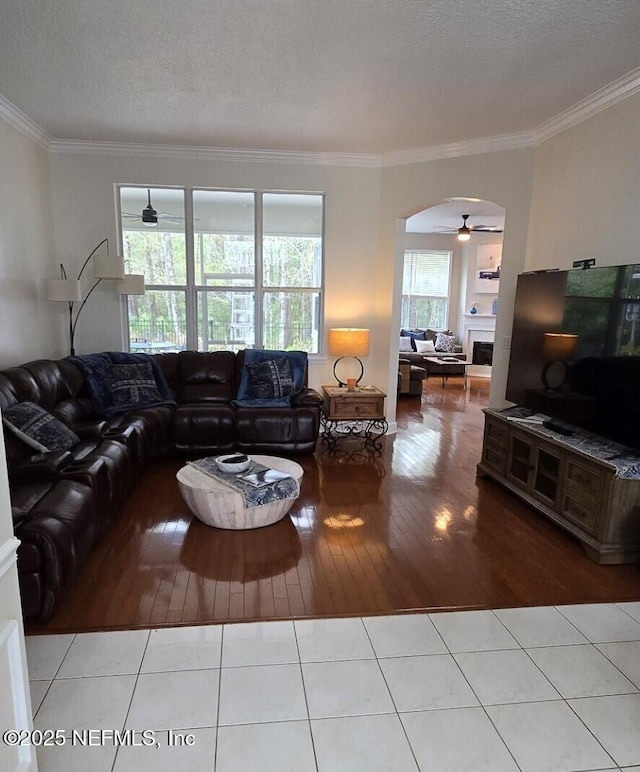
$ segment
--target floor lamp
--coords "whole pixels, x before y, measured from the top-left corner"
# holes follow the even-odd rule
[[[116,289],[117,294],[144,294],[144,275],[125,275],[123,257],[109,254],[109,246],[108,239],[104,238],[95,248],[85,260],[78,274],[77,279],[69,279],[64,265],[60,262],[60,279],[46,279],[46,296],[48,300],[68,303],[69,325],[70,354],[75,355],[74,341],[76,328],[79,317],[89,298],[103,278],[117,280]],[[93,257],[94,276],[96,280],[83,299],[82,297],[81,280],[86,267]],[[103,245],[106,245],[106,254],[96,254]],[[80,305],[74,315],[75,305],[79,301]]]

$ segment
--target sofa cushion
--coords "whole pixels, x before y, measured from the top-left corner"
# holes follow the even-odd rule
[[[37,404],[30,402],[23,402],[5,409],[3,415],[3,422],[5,426],[28,445],[41,452],[58,451],[68,450],[79,442],[78,436],[56,418]]]
[[[146,362],[133,364],[113,364],[110,369],[112,384],[113,405],[117,406],[126,405],[131,406],[141,404],[147,404],[162,401],[157,387],[151,364]]]
[[[439,332],[436,334],[435,347],[436,351],[449,353],[453,353],[456,339],[455,336],[449,335],[445,333]]]
[[[420,329],[416,329],[412,330],[401,329],[400,336],[409,338],[411,342],[412,350],[414,351],[416,350],[415,345],[415,340],[426,340],[425,331]]]
[[[290,396],[293,392],[293,380],[288,360],[282,356],[276,359],[259,362],[247,362],[246,366],[249,372],[251,387],[256,398],[263,399],[277,399]]]
[[[244,362],[240,383],[236,400],[242,402],[245,406],[249,406],[249,401],[255,401],[255,406],[262,406],[262,401],[255,393],[252,386],[251,377],[248,365],[265,362],[283,357],[288,361],[293,382],[291,394],[296,394],[303,388],[306,376],[307,362],[307,353],[300,351],[277,351],[249,349],[245,351]],[[278,398],[283,405],[290,405],[289,396]]]
[[[407,353],[413,351],[411,338],[408,336],[401,335],[399,339],[399,353]]]
[[[430,340],[424,340],[426,341],[419,340],[415,340],[416,349],[417,353],[422,354],[435,354],[436,352],[434,341]]]

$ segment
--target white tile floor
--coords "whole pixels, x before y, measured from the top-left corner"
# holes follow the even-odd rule
[[[34,724],[37,729],[120,730],[123,737],[135,737],[136,745],[108,741],[92,747],[67,744],[38,750],[40,772],[134,772],[180,770],[184,772],[307,772],[378,772],[578,772],[584,770],[640,770],[640,602],[375,617],[359,619],[306,620],[27,638]],[[193,737],[191,746],[170,744],[168,730]]]

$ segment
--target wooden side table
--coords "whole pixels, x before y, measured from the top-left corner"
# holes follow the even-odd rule
[[[361,388],[354,391],[334,386],[322,386],[323,404],[321,419],[323,430],[323,440],[330,450],[334,450],[340,440],[350,437],[362,439],[364,446],[378,450],[382,448],[381,438],[387,433],[388,427],[384,411],[386,394],[375,387]]]

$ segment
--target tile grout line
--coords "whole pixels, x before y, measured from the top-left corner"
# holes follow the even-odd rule
[[[307,721],[312,747],[316,771],[319,772],[319,764],[311,722],[307,693],[301,656],[295,620],[292,620],[292,623],[296,648],[298,655],[298,663],[300,672],[307,715]]]
[[[217,701],[215,736],[215,746],[212,772],[215,772],[218,762],[218,754],[219,734],[220,724],[219,726],[222,687],[223,654],[225,635],[225,630],[227,625],[223,623],[221,626],[219,665],[218,692]]]
[[[392,692],[386,679],[384,672],[380,663],[380,659],[374,645],[366,625],[362,616],[360,619],[375,656],[375,660],[377,664],[391,699],[395,712],[395,714],[402,729],[403,734],[406,740],[416,765],[417,770],[420,770],[420,765],[417,758],[412,744],[406,730]]]
[[[135,675],[135,680],[126,712],[122,724],[122,731],[124,731],[131,708],[136,690],[142,666],[148,647],[151,635],[151,630],[148,630],[147,637],[142,655],[139,663],[137,672]],[[111,772],[114,772],[120,750],[120,747],[116,747],[116,752],[114,756],[111,768]]]
[[[50,690],[57,678],[57,676],[67,656],[72,645],[77,638],[77,634],[73,634],[72,638],[67,647],[53,676],[50,681],[49,685],[47,688],[38,708],[32,716],[32,722],[34,721],[42,706]],[[37,636],[41,638],[47,636]],[[28,660],[27,662],[27,670],[28,668]],[[29,679],[29,684],[32,682]]]
[[[484,713],[499,738],[509,754],[518,770],[522,772],[522,768],[518,763],[509,745],[504,738],[491,718],[485,706],[473,687],[462,670],[453,653],[445,641],[445,645],[450,656],[477,700],[480,708]],[[513,651],[514,649],[496,650],[494,651]],[[477,652],[459,652],[462,653],[479,653]],[[519,642],[512,636],[518,645],[520,646]],[[497,620],[498,618],[494,613],[493,615]]]

